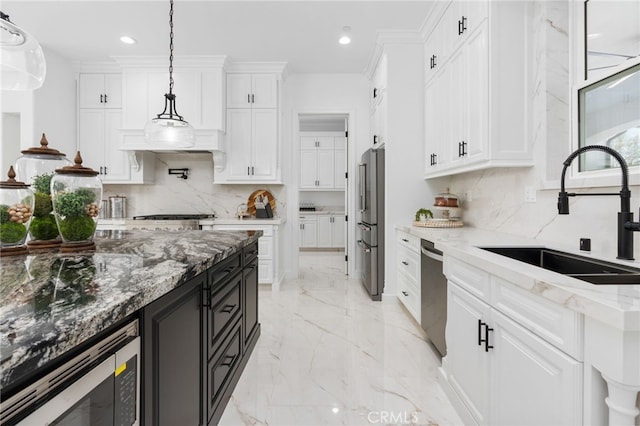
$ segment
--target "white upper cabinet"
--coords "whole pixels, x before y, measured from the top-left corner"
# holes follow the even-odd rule
[[[236,64],[226,73],[226,112],[227,122],[224,149],[226,156],[224,163],[216,165],[214,172],[214,184],[235,184],[259,182],[277,184],[281,183],[280,154],[280,108],[279,110],[280,85],[283,69],[282,64],[246,64],[248,65]],[[277,68],[279,72],[266,72]]]
[[[277,108],[278,104],[278,78],[277,74],[271,73],[229,73],[227,76],[227,108]]]
[[[371,147],[376,148],[383,146],[387,141],[387,88],[388,72],[387,55],[383,53],[380,57],[377,65],[371,80],[371,86],[370,90],[371,98],[371,116],[370,120],[371,132]]]
[[[453,1],[441,7],[439,20],[425,43],[425,179],[493,167],[509,167],[532,166],[533,155],[526,129],[527,99],[526,46],[530,2]]]
[[[345,172],[345,140],[344,136],[336,136],[319,135],[315,136],[300,136],[300,189],[309,190],[344,190]]]
[[[121,74],[110,73],[104,74],[84,73],[79,76],[79,108],[122,108],[122,79]]]

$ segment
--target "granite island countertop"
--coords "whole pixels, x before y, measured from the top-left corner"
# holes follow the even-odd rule
[[[76,254],[65,254],[53,252],[2,258],[0,296],[0,391],[23,379],[33,371],[108,328],[195,276],[254,242],[262,235],[262,231],[207,231],[195,230],[178,232],[160,231],[118,231],[96,239],[96,251]]]
[[[397,225],[395,228],[420,238],[434,242],[435,247],[443,252],[445,256],[455,257],[512,283],[525,290],[621,330],[630,331],[640,331],[640,282],[636,285],[596,285],[565,275],[531,265],[478,248],[480,246],[527,246],[546,247],[636,268],[640,268],[639,261],[625,261],[591,255],[566,245],[545,242],[537,239],[468,227],[458,228],[425,228],[408,225]]]

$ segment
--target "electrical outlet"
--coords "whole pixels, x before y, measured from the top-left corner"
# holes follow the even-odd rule
[[[525,189],[524,197],[524,201],[532,203],[536,202],[536,191],[534,187],[532,186],[526,186]]]

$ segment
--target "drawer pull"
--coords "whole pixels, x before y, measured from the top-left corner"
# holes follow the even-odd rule
[[[402,241],[407,242],[409,242],[409,240],[404,238],[402,238]]]
[[[221,310],[221,312],[226,313],[230,313],[235,309],[236,305],[234,303],[233,305],[227,304]]]
[[[406,297],[410,296],[409,295],[406,291],[402,291],[402,294]]]
[[[226,355],[223,362],[222,361],[221,366],[231,367],[233,364],[236,358],[236,355]]]
[[[401,263],[406,266],[410,265],[405,261],[402,261]]]

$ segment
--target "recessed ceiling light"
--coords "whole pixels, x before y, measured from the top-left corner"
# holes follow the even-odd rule
[[[349,26],[344,26],[346,27],[343,27],[342,33],[338,41],[340,43],[338,44],[346,45],[351,43],[351,37],[350,33],[351,29]]]
[[[120,38],[121,42],[122,42],[126,44],[136,44],[136,40],[128,36],[121,36]]]

